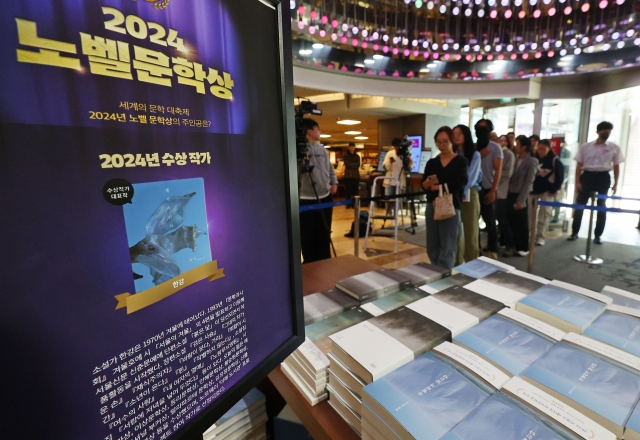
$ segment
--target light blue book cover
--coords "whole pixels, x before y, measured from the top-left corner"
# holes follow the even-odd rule
[[[637,404],[630,417],[626,425],[626,428],[631,429],[639,433],[640,433],[640,404]]]
[[[611,345],[619,348],[640,357],[640,319],[626,314],[610,311],[604,311],[588,328],[584,330],[583,334]]]
[[[498,271],[507,272],[507,270],[499,266],[488,263],[486,261],[475,259],[461,265],[454,267],[454,270],[467,275],[476,279],[479,279],[494,272]]]
[[[495,315],[455,337],[455,340],[489,359],[513,375],[518,375],[555,344],[552,340],[532,330],[517,324],[510,320]]]
[[[133,184],[134,194],[131,203],[123,206],[124,216],[136,292],[140,292],[154,287],[190,270],[212,261],[211,251],[208,236],[208,226],[205,202],[204,183],[203,178],[184,179]]]
[[[264,394],[255,388],[254,388],[241,399],[224,414],[216,423],[217,425],[221,425],[233,417],[265,398]]]
[[[445,436],[442,440],[486,440],[490,439],[509,440],[550,440],[565,439],[574,437],[553,430],[539,418],[521,408],[504,395],[497,393],[486,400]]]
[[[441,291],[453,286],[464,286],[474,281],[476,279],[462,273],[458,273],[441,279],[428,284],[427,286],[438,291]]]
[[[490,395],[489,391],[477,385],[432,353],[427,353],[366,386],[364,390],[390,413],[415,439],[432,440],[440,438]]]
[[[612,299],[613,299],[613,304],[627,307],[635,309],[640,311],[640,295],[637,300],[635,300],[603,289],[600,293]]]
[[[640,395],[640,377],[624,370],[602,359],[561,341],[550,349],[531,366],[522,373],[522,377],[528,377],[535,381],[588,408],[603,417],[620,426],[624,426]]]
[[[533,307],[579,327],[584,328],[597,316],[605,309],[606,304],[582,295],[554,286],[546,285],[528,295],[520,301],[520,303]]]

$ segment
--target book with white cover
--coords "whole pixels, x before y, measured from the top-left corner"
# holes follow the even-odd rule
[[[430,296],[407,305],[406,307],[436,322],[450,331],[453,337],[454,337],[475,325],[479,323],[479,319],[475,316],[438,299],[434,296]]]
[[[409,277],[413,286],[418,287],[422,285],[427,284],[447,276],[450,275],[450,270],[426,263],[420,261],[420,263],[397,269],[394,271]]]
[[[573,284],[557,280],[553,280],[548,284],[552,286],[557,286],[580,294],[596,300],[603,303],[608,304],[606,305],[613,303],[613,299],[607,296],[589,289],[584,288]]]
[[[496,271],[511,272],[515,270],[515,267],[508,265],[496,260],[481,256],[478,258],[457,266],[452,269],[452,275],[463,273],[471,277],[478,279]]]
[[[326,386],[328,376],[325,374],[317,380],[315,376],[311,376],[302,364],[292,355],[283,361],[291,370],[295,371],[300,379],[304,381],[312,392],[317,396],[323,394]]]
[[[513,308],[517,302],[526,296],[525,294],[488,282],[483,279],[479,279],[465,286],[466,289],[503,303],[507,307]]]
[[[500,271],[496,271],[465,286],[465,288],[493,299],[501,302],[509,307],[513,307],[518,301],[546,284],[512,273],[508,273]]]
[[[327,399],[328,395],[326,393],[319,396],[315,396],[311,391],[306,383],[299,377],[295,371],[291,369],[283,362],[280,366],[282,371],[285,375],[294,385],[301,393],[307,402],[312,406],[313,406]]]
[[[602,290],[600,293],[611,298],[613,302],[608,305],[608,309],[614,311],[627,314],[636,317],[640,317],[640,295],[607,285]]]
[[[616,440],[615,434],[605,428],[568,405],[558,399],[518,377],[512,377],[503,387],[501,391],[523,403],[538,412],[541,413],[585,440]]]
[[[330,289],[309,295],[303,296],[305,325],[307,325],[335,315],[344,311],[358,306],[359,302],[345,294],[341,291],[337,289]]]
[[[535,275],[522,271],[516,269],[512,272],[509,273],[511,273],[518,276],[531,279],[532,280],[536,281],[541,284],[547,284],[551,281],[547,279],[536,275]]]
[[[332,352],[342,363],[364,381],[369,383],[403,365],[442,342],[451,339],[451,333],[446,328],[406,307],[402,307],[346,329],[331,336],[332,346]]]
[[[410,287],[399,292],[383,297],[374,300],[368,303],[361,305],[361,308],[367,311],[373,315],[377,316],[424,298],[430,294],[416,287]]]
[[[266,423],[268,419],[265,409],[261,414],[254,419],[249,419],[236,423],[233,427],[218,434],[210,438],[217,440],[247,440],[258,436],[266,431]],[[203,440],[210,440],[203,437]]]

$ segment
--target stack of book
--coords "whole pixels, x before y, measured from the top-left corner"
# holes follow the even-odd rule
[[[516,268],[496,260],[495,260],[482,256],[476,259],[455,267],[452,270],[452,275],[462,273],[476,279],[482,278],[496,271],[509,272],[513,272]]]
[[[465,286],[476,280],[476,279],[461,273],[457,273],[459,274],[452,275],[426,285],[420,286],[420,290],[421,289],[430,294],[434,294],[450,287],[457,286]]]
[[[493,299],[501,302],[506,306],[513,308],[517,302],[533,292],[548,284],[547,280],[518,271],[510,272],[497,271],[489,274],[466,285],[465,288]]]
[[[613,302],[609,305],[608,309],[614,311],[627,314],[633,316],[640,317],[640,295],[635,294],[621,289],[610,286],[605,286],[600,293],[612,299]]]
[[[515,305],[515,309],[554,326],[566,332],[581,333],[606,310],[612,299],[599,293],[563,282],[555,280],[526,296]]]
[[[369,312],[374,316],[378,316],[382,314],[393,310],[421,299],[429,295],[426,291],[416,287],[410,287],[399,292],[383,297],[377,299],[365,304],[361,304],[361,308]]]
[[[521,373],[523,379],[575,409],[615,434],[618,438],[622,438],[625,426],[640,397],[640,375],[635,372],[601,356],[564,341],[553,346],[532,365]]]
[[[359,307],[355,307],[341,313],[311,324],[305,327],[306,341],[292,353],[281,365],[282,372],[288,377],[310,405],[313,406],[328,398],[326,387],[328,380],[328,374],[329,360],[326,355],[329,351],[331,346],[328,336],[332,334],[374,317],[373,315]]]
[[[248,394],[239,401],[213,425],[203,433],[203,440],[261,440],[266,439],[266,429],[267,417],[264,394],[256,389],[252,389]]]
[[[422,262],[398,269],[393,271],[409,278],[412,285],[418,287],[435,281],[441,279],[450,275],[451,271],[437,266]]]
[[[330,289],[325,291],[320,292],[305,296],[303,298],[305,326],[341,313],[346,310],[359,306],[359,302],[352,298],[346,295],[341,291],[337,289]]]
[[[335,287],[361,303],[371,301],[379,297],[389,295],[411,286],[411,279],[400,272],[388,269],[382,269],[353,276],[337,281]]]
[[[495,315],[455,337],[453,342],[471,350],[510,376],[518,375],[537,360],[541,356],[564,337],[565,333],[558,329],[534,318],[511,309],[505,308]]]

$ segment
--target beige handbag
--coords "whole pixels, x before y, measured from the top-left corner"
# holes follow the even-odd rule
[[[434,220],[438,221],[447,219],[452,217],[456,215],[455,206],[454,208],[452,196],[449,192],[447,185],[448,184],[440,185],[439,195],[434,201]],[[445,190],[443,195],[443,185]]]

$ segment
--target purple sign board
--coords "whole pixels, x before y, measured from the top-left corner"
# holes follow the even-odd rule
[[[0,230],[2,285],[0,292],[2,438],[104,440],[201,438],[202,432],[293,350],[302,341],[301,292],[295,184],[295,156],[292,150],[292,85],[287,36],[289,21],[278,2],[251,0],[5,0],[0,13],[0,203],[5,208]]]

